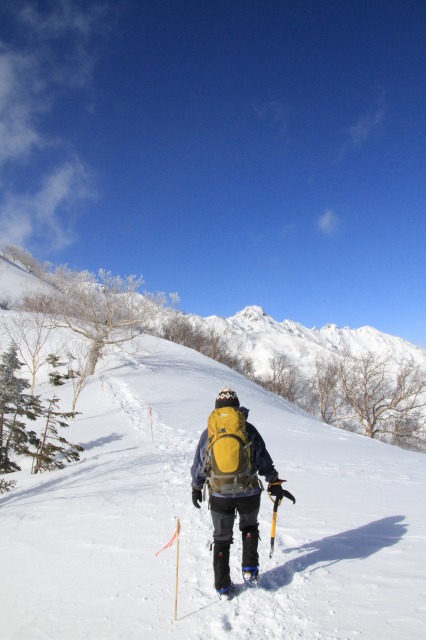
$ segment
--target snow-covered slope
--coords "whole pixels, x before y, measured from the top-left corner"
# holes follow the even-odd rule
[[[0,257],[0,304],[7,302],[13,307],[19,302],[21,298],[26,292],[41,289],[45,286],[35,274],[29,273],[23,266]]]
[[[225,634],[236,640],[345,640],[350,639],[423,640],[425,631],[426,593],[426,516],[424,499],[426,457],[325,426],[223,366],[189,349],[147,336],[139,343],[139,354],[109,356],[84,390],[78,408],[82,413],[67,430],[67,438],[85,445],[82,461],[62,471],[31,477],[26,470],[13,474],[19,485],[11,494],[0,497],[0,551],[2,612],[0,631],[1,640],[160,640],[169,637],[179,640],[222,640]],[[295,506],[288,502],[279,509],[275,554],[269,560],[269,539],[272,505],[264,495],[260,516],[260,558],[262,579],[260,589],[244,592],[231,602],[219,602],[212,586],[210,515],[206,505],[197,511],[191,503],[189,470],[196,445],[219,388],[226,383],[236,389],[242,403],[250,408],[250,418],[262,433],[276,465],[298,500]],[[177,517],[181,520],[178,620],[173,622],[175,578],[175,548],[153,555],[172,537]],[[232,552],[232,577],[239,583],[241,543],[237,527]],[[65,410],[71,402],[71,390],[66,386],[56,389]]]

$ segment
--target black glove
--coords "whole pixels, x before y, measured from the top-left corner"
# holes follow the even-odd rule
[[[284,495],[284,491],[282,487],[283,480],[278,479],[272,483],[269,484],[267,490],[270,495],[282,499]]]
[[[201,508],[201,504],[198,504],[202,502],[202,491],[199,489],[192,489],[192,501],[195,507],[199,509]]]
[[[296,500],[294,496],[288,491],[283,489],[281,485],[284,481],[284,480],[277,479],[277,480],[269,484],[267,490],[270,495],[275,497],[281,501],[285,497],[290,500],[295,504]]]

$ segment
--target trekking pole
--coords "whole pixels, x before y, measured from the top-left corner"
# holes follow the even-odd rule
[[[271,530],[271,540],[270,545],[271,545],[269,557],[272,558],[274,550],[276,527],[278,507],[279,507],[282,501],[283,497],[285,497],[290,500],[295,504],[296,500],[294,496],[287,490],[282,490],[282,495],[275,498],[273,510]],[[271,500],[274,500],[269,492],[268,491]],[[280,485],[282,481],[275,483]]]

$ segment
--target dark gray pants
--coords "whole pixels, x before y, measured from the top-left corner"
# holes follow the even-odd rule
[[[260,501],[261,493],[241,498],[219,498],[214,496],[210,496],[210,507],[214,530],[213,562],[215,579],[215,589],[220,590],[228,587],[231,582],[229,562],[230,548],[233,541],[233,529],[237,512],[239,516],[239,528],[241,532],[243,548],[242,557],[242,567],[248,567],[253,568],[258,567],[259,559],[257,550],[259,537],[258,532],[258,515],[260,507]]]
[[[231,545],[233,538],[233,528],[237,512],[239,516],[239,528],[242,533],[246,528],[256,527],[257,529],[261,494],[257,494],[240,498],[224,498],[213,496],[210,497],[210,507],[214,530],[214,542],[229,542]]]

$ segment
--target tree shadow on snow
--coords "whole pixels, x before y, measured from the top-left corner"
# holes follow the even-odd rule
[[[149,454],[142,454],[126,459],[122,459],[118,468],[115,458],[109,461],[107,457],[134,451],[139,451],[139,447],[135,446],[112,451],[86,459],[60,470],[53,471],[36,477],[37,485],[24,488],[18,488],[11,492],[0,496],[0,508],[13,507],[18,504],[25,505],[35,501],[77,499],[90,495],[105,496],[116,494],[121,495],[125,493],[137,494],[140,490],[138,482],[144,482],[144,489],[154,484],[147,484],[143,477],[149,474],[149,466],[157,463],[156,458]],[[132,483],[129,487],[119,483],[115,486],[108,486],[105,480],[109,480],[113,475],[117,480],[120,473],[123,478],[132,478]],[[96,441],[98,446],[121,438],[108,438],[92,441],[92,446]],[[145,473],[141,473],[142,468],[148,469]],[[97,462],[97,458],[102,458],[102,462]],[[57,489],[61,492],[55,495]]]
[[[81,443],[84,449],[84,451],[88,451],[95,448],[101,447],[109,443],[123,439],[123,435],[115,433],[113,433],[108,436],[103,437],[87,442]]]
[[[303,554],[281,566],[266,572],[262,574],[262,587],[268,590],[275,590],[288,585],[292,582],[295,573],[301,573],[312,567],[311,572],[321,568],[327,567],[343,560],[363,560],[384,548],[392,546],[398,543],[406,533],[408,525],[403,523],[405,516],[397,515],[380,519],[358,528],[347,531],[296,547],[286,550],[286,552],[297,551]]]

